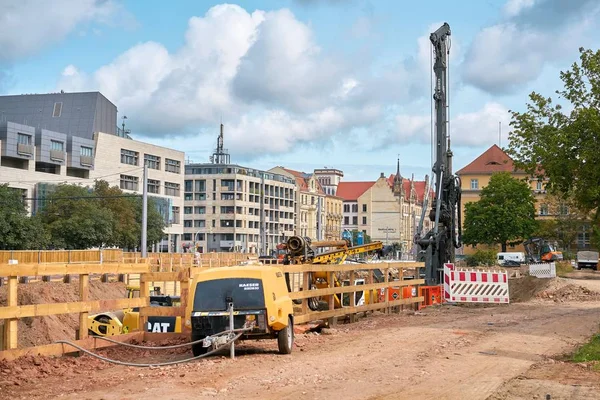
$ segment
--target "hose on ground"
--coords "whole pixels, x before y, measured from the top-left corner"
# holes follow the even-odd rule
[[[228,346],[242,336],[243,332],[240,332],[233,338],[229,340],[224,344],[206,353],[190,358],[159,363],[134,363],[116,360],[111,359],[92,352],[72,342],[64,340],[61,340],[54,342],[60,344],[65,344],[75,348],[80,351],[85,353],[91,356],[106,362],[119,365],[135,367],[154,367],[174,365],[190,362],[196,360],[209,356]],[[194,342],[188,343],[186,345],[199,342],[198,340]],[[148,347],[142,346],[143,348],[148,349]],[[229,332],[228,330],[221,333]]]
[[[205,339],[201,339],[194,341],[175,345],[165,346],[145,346],[122,342],[103,336],[92,336],[96,339],[100,339],[119,345],[126,347],[142,349],[147,350],[163,350],[174,349],[193,345],[201,342]],[[229,330],[218,333],[212,336],[217,336],[225,333],[232,332],[243,332],[250,329],[244,328],[236,329],[232,331]]]

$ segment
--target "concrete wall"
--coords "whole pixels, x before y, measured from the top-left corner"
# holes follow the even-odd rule
[[[67,161],[67,135],[62,133],[52,131],[44,129],[36,129],[35,143],[36,147],[36,162],[42,162],[59,165],[66,165]],[[52,141],[54,140],[63,143],[62,161],[61,159],[51,157]]]

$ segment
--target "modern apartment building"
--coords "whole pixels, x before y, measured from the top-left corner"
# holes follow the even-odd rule
[[[183,204],[182,194],[184,153],[138,141],[132,140],[116,126],[117,108],[99,92],[85,93],[58,93],[34,95],[0,96],[0,182],[21,190],[24,198],[37,200],[26,200],[30,212],[35,213],[44,203],[44,198],[60,183],[93,185],[95,179],[104,179],[112,185],[117,185],[127,192],[142,193],[143,163],[148,164],[149,178],[148,191],[150,196],[154,197],[167,225],[165,240],[154,250],[171,251],[181,250],[180,242],[183,228],[179,218]]]
[[[326,214],[326,195],[315,174],[309,174],[302,172],[293,170],[278,166],[269,170],[270,172],[280,174],[295,180],[297,190],[296,207],[295,234],[304,237],[308,237],[312,240],[323,240],[325,236]]]
[[[237,251],[265,255],[270,255],[276,252],[276,246],[294,233],[294,224],[296,204],[296,188],[294,179],[283,175],[240,166],[235,164],[209,163],[194,163],[185,165],[184,204],[183,220],[184,226],[183,247],[190,252],[195,248],[201,252],[224,251]],[[229,157],[224,158],[219,150],[213,157],[213,161],[228,161]]]

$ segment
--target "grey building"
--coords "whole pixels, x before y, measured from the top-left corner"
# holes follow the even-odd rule
[[[94,132],[102,132],[118,135],[117,120],[117,107],[99,92],[61,93],[13,95],[0,96],[0,121],[9,121],[33,127],[37,129],[45,129],[92,140]]]

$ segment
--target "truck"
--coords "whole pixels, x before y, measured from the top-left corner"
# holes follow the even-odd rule
[[[597,269],[599,258],[599,253],[596,251],[577,251],[576,269],[590,268],[594,270],[598,270]]]

